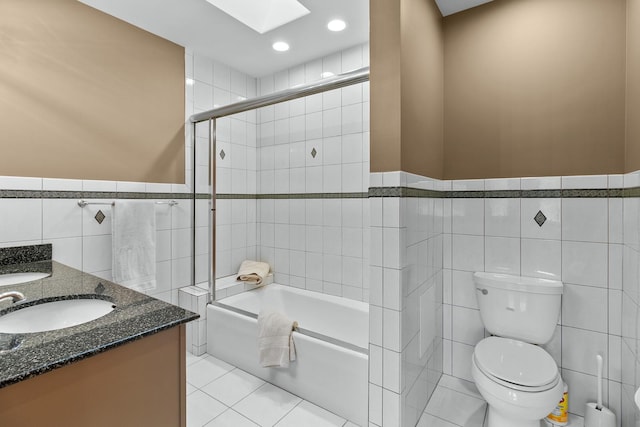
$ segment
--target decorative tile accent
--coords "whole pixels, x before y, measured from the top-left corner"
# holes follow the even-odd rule
[[[106,217],[102,211],[100,209],[95,216],[95,220],[100,224],[102,224],[102,223]]]
[[[545,222],[547,219],[547,218],[543,213],[542,211],[538,211],[534,218],[535,222],[541,227]]]
[[[315,148],[313,148],[311,152],[312,157],[315,158],[317,154],[317,152]]]
[[[223,149],[222,151],[221,149],[220,154],[221,159],[225,160],[224,159],[226,156],[226,154]]]

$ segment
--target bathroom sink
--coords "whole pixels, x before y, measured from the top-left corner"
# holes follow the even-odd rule
[[[71,327],[97,319],[111,312],[116,307],[111,302],[99,299],[69,299],[38,304],[25,307],[0,316],[0,333],[16,334],[23,333],[31,333],[55,330]]]
[[[7,285],[13,285],[33,281],[41,279],[51,275],[48,273],[36,272],[22,272],[18,273],[14,273],[4,274],[0,275],[0,286]]]

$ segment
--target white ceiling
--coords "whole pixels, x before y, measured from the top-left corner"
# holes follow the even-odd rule
[[[204,0],[79,0],[86,4],[206,56],[213,58],[249,75],[259,77],[368,41],[369,35],[369,0],[299,0],[311,13],[290,23],[261,35],[223,12]],[[326,24],[333,18],[343,18],[349,26],[339,34],[327,31]],[[291,47],[290,51],[282,53],[275,52],[271,47],[274,41],[287,41]]]
[[[484,4],[494,0],[435,0],[443,16],[447,16],[452,14]]]
[[[274,30],[261,34],[251,29],[204,0],[78,0],[88,5],[178,44],[215,59],[249,75],[259,77],[368,41],[369,37],[369,0],[299,0],[311,13]],[[435,0],[443,16],[449,15],[487,3],[493,0]],[[327,30],[326,24],[335,17],[347,21],[347,29],[340,33],[333,33]],[[275,52],[270,46],[276,41],[286,41],[292,47],[287,53]]]

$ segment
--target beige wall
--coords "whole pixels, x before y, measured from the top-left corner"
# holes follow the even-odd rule
[[[627,90],[626,143],[626,157],[625,172],[631,172],[640,170],[640,0],[627,0]]]
[[[179,46],[95,10],[75,0],[2,0],[0,7],[0,96],[0,175],[184,183],[184,49]]]
[[[370,124],[371,133],[370,140],[370,152],[371,172],[393,171],[401,169],[401,61],[400,42],[401,38],[400,7],[400,0],[370,0],[370,95],[371,99]]]
[[[443,67],[442,36],[440,15],[433,1],[415,0],[370,0],[370,25],[371,99],[371,172],[377,172],[401,170],[433,177],[442,177],[442,162]]]
[[[444,18],[445,60],[445,133],[444,176],[449,179],[587,174],[620,173],[624,170],[625,59],[625,2],[620,0],[501,0]]]
[[[403,0],[401,9],[402,23],[401,41],[402,63],[401,77],[402,135],[401,151],[402,155],[402,170],[435,178],[443,178],[443,115],[444,89],[443,85],[444,71],[443,31],[441,15],[434,1],[416,0]]]

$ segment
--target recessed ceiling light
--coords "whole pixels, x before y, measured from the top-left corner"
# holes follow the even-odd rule
[[[289,50],[290,46],[285,42],[279,41],[272,44],[273,49],[279,52],[284,52]]]
[[[296,0],[206,0],[210,3],[224,12],[261,34],[286,24],[310,13],[310,11]]]
[[[345,21],[338,19],[334,19],[327,24],[327,28],[331,31],[336,32],[342,31],[346,28],[346,24]]]

